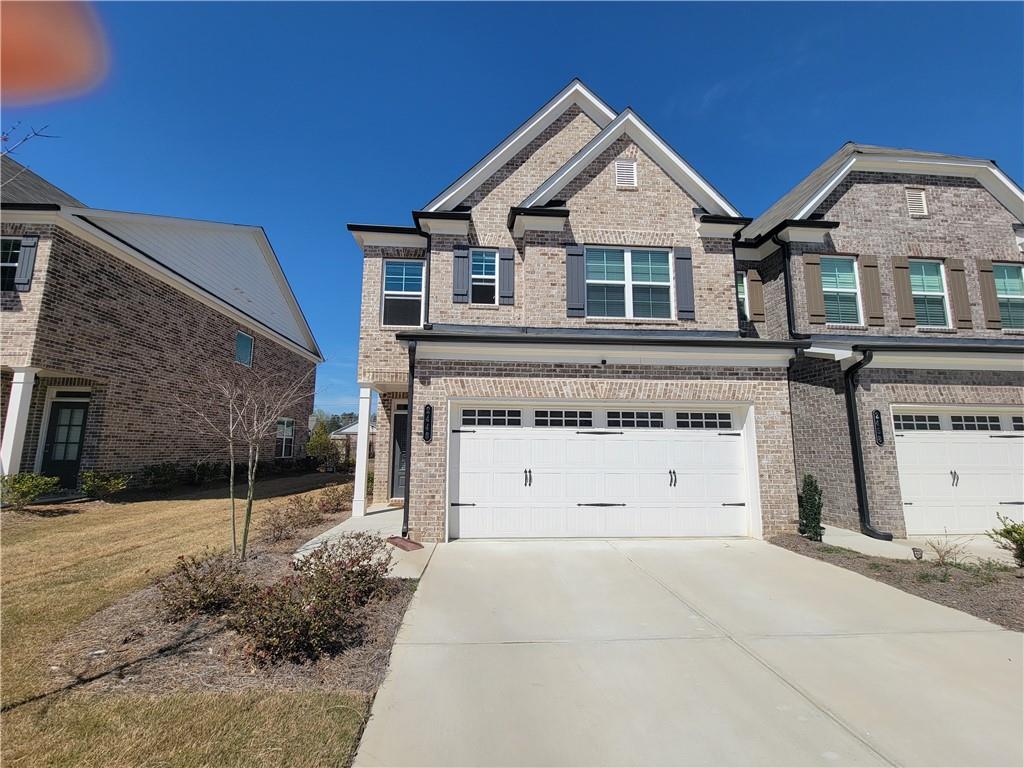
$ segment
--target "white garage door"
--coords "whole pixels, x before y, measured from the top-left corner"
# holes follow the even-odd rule
[[[725,536],[749,535],[750,530],[743,409],[687,410],[643,405],[641,410],[512,407],[502,408],[464,407],[453,410],[449,530],[451,538]]]
[[[982,533],[997,525],[997,512],[1021,522],[1024,512],[1024,416],[1008,413],[980,413],[967,410],[918,412],[896,412],[893,416],[901,492],[908,535]]]

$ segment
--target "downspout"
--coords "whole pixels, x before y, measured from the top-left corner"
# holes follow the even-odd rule
[[[855,485],[861,530],[864,534],[873,538],[889,541],[893,539],[893,534],[876,529],[871,523],[857,407],[856,396],[856,379],[858,372],[872,361],[873,354],[871,350],[863,350],[861,359],[849,367],[844,373],[844,385],[849,432],[853,463]]]
[[[423,311],[423,326],[428,329],[431,328],[430,317],[430,301],[431,279],[430,271],[431,265],[432,235],[428,232],[426,235],[427,244],[425,253],[424,280],[424,295],[423,300],[424,304]]]
[[[412,458],[413,436],[413,393],[415,377],[415,369],[417,341],[409,341],[408,345],[409,363],[407,402],[407,426],[405,488],[404,487],[402,537],[408,539],[409,525],[410,497]]]
[[[788,242],[780,240],[777,234],[771,237],[771,242],[782,249],[784,286],[788,329],[790,337],[796,339],[810,338],[808,334],[803,334],[796,331],[795,311],[792,293],[792,283],[790,263],[790,248]]]

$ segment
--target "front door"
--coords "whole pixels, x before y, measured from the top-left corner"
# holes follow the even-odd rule
[[[404,410],[398,410],[393,414],[392,427],[393,435],[392,458],[391,498],[404,498],[405,492],[405,482],[407,465],[408,421],[408,412]]]
[[[77,487],[82,448],[88,408],[88,402],[58,402],[52,404],[49,422],[46,433],[42,466],[42,475],[59,477],[62,488],[72,489]]]

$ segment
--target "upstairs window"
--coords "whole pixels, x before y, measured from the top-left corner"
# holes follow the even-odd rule
[[[294,420],[290,418],[279,418],[277,422],[275,448],[275,458],[291,458],[293,454],[294,424]]]
[[[497,300],[497,252],[486,250],[471,250],[471,292],[470,301],[474,304],[495,304]]]
[[[858,278],[854,259],[849,257],[821,257],[820,263],[822,288],[824,297],[826,323],[859,325],[861,321]]]
[[[637,188],[637,164],[635,160],[629,159],[619,159],[615,161],[615,179],[617,188]]]
[[[745,272],[737,272],[735,275],[735,281],[739,319],[742,322],[748,322],[750,317],[748,300],[747,285],[747,278]]]
[[[252,336],[241,331],[237,331],[235,339],[235,361],[247,367],[252,367],[254,340]]]
[[[943,265],[937,261],[910,260],[908,265],[917,327],[948,327],[947,297]]]
[[[15,279],[21,246],[21,238],[3,238],[0,242],[0,291],[15,291]]]
[[[926,217],[928,214],[925,192],[924,188],[905,188],[908,211],[911,217]]]
[[[586,248],[586,313],[588,317],[615,318],[671,318],[671,285],[669,253],[663,250]]]
[[[993,272],[1000,313],[1002,328],[1024,329],[1024,266],[1017,264],[993,264]]]
[[[382,321],[384,326],[420,326],[422,322],[423,280],[423,262],[410,260],[390,260],[384,262],[384,288],[382,314]]]

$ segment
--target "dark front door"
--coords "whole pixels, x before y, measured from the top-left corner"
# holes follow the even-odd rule
[[[391,498],[404,498],[405,492],[405,482],[407,466],[408,420],[408,414],[404,411],[399,411],[394,414],[392,424],[393,438],[391,493]]]
[[[77,488],[80,462],[88,407],[88,403],[78,402],[58,402],[52,404],[49,422],[46,433],[42,466],[42,475],[59,477],[63,488]]]

